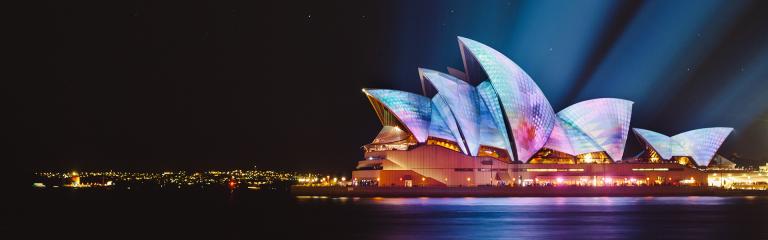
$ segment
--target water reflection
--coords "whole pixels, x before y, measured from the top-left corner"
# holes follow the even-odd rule
[[[715,239],[739,237],[749,239],[767,239],[768,234],[764,226],[768,225],[768,197],[594,197],[524,198],[423,198],[361,198],[347,199],[345,204],[368,207],[373,211],[372,218],[359,220],[375,226],[375,238],[385,239],[420,238],[527,238],[550,239],[621,239],[634,238]],[[309,202],[321,200],[309,198]]]
[[[228,190],[219,192],[210,190],[180,191],[36,191],[32,193],[29,207],[25,207],[22,221],[27,226],[38,226],[45,231],[30,231],[27,239],[60,239],[62,235],[76,236],[80,240],[86,235],[110,239],[118,235],[131,239],[337,239],[738,239],[768,239],[768,197],[592,197],[570,198],[370,198],[345,197],[341,198],[317,196],[294,197],[289,194],[246,190],[232,193]],[[72,220],[84,228],[72,233]],[[71,220],[62,220],[61,216],[68,216]]]

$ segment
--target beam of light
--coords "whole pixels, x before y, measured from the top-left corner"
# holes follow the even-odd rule
[[[746,4],[733,2],[715,1],[698,1],[694,4],[686,1],[650,1],[643,6],[614,45],[604,60],[578,95],[579,100],[597,97],[613,97],[627,99],[637,102],[636,114],[653,120],[657,114],[655,110],[669,99],[664,97],[677,91],[696,68],[697,64],[705,58],[716,46],[717,40],[726,33],[726,29],[736,16],[745,9]]]
[[[732,66],[730,71],[723,71],[719,75],[711,77],[723,78],[721,87],[715,92],[711,92],[708,96],[704,96],[698,106],[702,111],[690,118],[695,126],[700,126],[710,124],[722,124],[735,127],[738,133],[739,128],[744,127],[750,124],[762,114],[768,110],[768,94],[759,89],[768,89],[768,44],[763,44],[762,49],[756,51],[751,60],[746,64],[741,67]]]
[[[497,38],[504,35],[509,31],[508,26],[512,23],[518,21],[513,13],[517,11],[517,3],[512,3],[492,1],[474,1],[470,2],[456,1],[449,1],[439,5],[429,1],[405,1],[392,8],[397,10],[390,13],[398,22],[393,23],[389,28],[398,34],[387,36],[394,46],[403,46],[393,50],[389,55],[396,60],[385,66],[392,69],[389,78],[396,84],[396,88],[412,92],[418,92],[418,80],[417,67],[423,67],[430,68],[444,71],[445,67],[452,67],[463,70],[456,36],[470,36],[483,40],[494,38],[489,43],[499,43],[505,40]]]
[[[598,39],[609,23],[613,11],[617,9],[621,2],[617,1],[534,1],[521,4],[518,17],[515,22],[504,24],[511,26],[505,34],[507,41],[495,46],[526,70],[542,89],[555,109],[561,109],[573,102],[566,102],[565,97],[587,62],[590,55],[598,46]]]
[[[500,1],[448,2],[440,5],[424,2],[410,2],[404,6],[397,7],[398,11],[392,13],[401,21],[393,26],[399,33],[389,37],[400,46],[406,46],[397,50],[396,60],[389,66],[396,70],[391,73],[391,78],[398,86],[409,91],[417,85],[413,82],[416,67],[426,67],[440,70],[447,66],[463,69],[457,49],[456,36],[467,36],[500,50],[527,69],[543,87],[548,95],[553,97],[552,102],[563,107],[571,103],[563,103],[563,97],[570,88],[573,81],[583,67],[585,60],[598,43],[597,39],[606,25],[610,22],[611,13],[620,3],[593,0],[578,2],[548,1],[530,2]],[[414,56],[413,52],[422,52],[418,56]]]

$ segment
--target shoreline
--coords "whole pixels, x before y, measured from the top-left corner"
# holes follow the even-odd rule
[[[554,187],[494,187],[490,186],[470,187],[341,187],[337,186],[331,187],[320,187],[292,186],[289,193],[294,196],[317,196],[340,197],[633,197],[656,196],[768,196],[768,191],[762,190],[729,190],[720,188],[708,187],[653,186],[649,187],[581,187],[574,186]]]

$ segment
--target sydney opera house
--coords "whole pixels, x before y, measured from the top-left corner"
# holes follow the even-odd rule
[[[630,133],[630,123],[633,101],[613,98],[598,98],[577,103],[556,112],[531,77],[506,56],[480,42],[460,37],[458,41],[465,71],[450,68],[444,73],[427,69],[418,69],[423,93],[419,94],[395,90],[363,89],[383,127],[371,143],[363,146],[365,159],[361,160],[353,172],[354,184],[364,186],[513,186],[571,185],[592,186],[639,185],[702,185],[707,183],[705,169],[732,128],[709,128],[694,130],[671,136],[635,127],[632,132],[646,148],[642,153],[629,157],[624,156],[625,144]]]

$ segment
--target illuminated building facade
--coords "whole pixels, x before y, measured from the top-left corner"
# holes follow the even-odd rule
[[[633,130],[646,145],[646,154],[634,159],[624,159],[623,153],[628,135],[633,101],[612,98],[602,98],[583,101],[556,112],[531,77],[512,61],[494,49],[473,40],[459,37],[458,41],[465,71],[448,68],[448,74],[420,67],[419,72],[423,94],[383,89],[363,89],[383,127],[373,141],[363,147],[365,157],[353,172],[353,183],[359,185],[392,186],[563,185],[605,186],[622,185],[706,185],[706,174],[695,167],[706,166],[732,128],[700,129],[669,137],[642,129]]]

